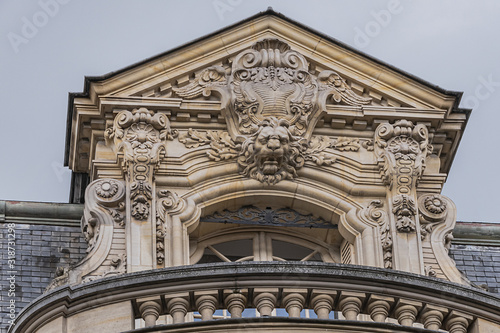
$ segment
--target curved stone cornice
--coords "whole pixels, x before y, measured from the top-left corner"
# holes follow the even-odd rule
[[[229,289],[255,287],[254,282],[266,280],[266,285],[285,288],[289,286],[311,288],[323,288],[343,290],[347,288],[352,291],[381,294],[391,297],[407,298],[466,313],[471,316],[483,318],[495,322],[500,322],[500,299],[490,293],[455,283],[405,272],[364,266],[303,262],[241,262],[237,263],[217,263],[167,268],[133,273],[100,279],[86,284],[60,287],[36,299],[19,314],[16,325],[11,328],[10,333],[30,332],[52,318],[54,311],[60,311],[60,315],[69,316],[88,308],[89,304],[98,306],[158,295],[164,295],[166,290],[179,292],[210,288]]]

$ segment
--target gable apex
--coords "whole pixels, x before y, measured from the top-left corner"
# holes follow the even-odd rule
[[[356,105],[329,103],[323,106],[323,121],[335,127],[362,122],[374,131],[374,123],[406,118],[416,123],[426,122],[439,137],[437,152],[441,159],[441,172],[448,172],[470,112],[458,107],[462,93],[443,89],[361,52],[335,39],[325,35],[270,9],[237,23],[168,51],[114,72],[98,77],[85,77],[84,92],[69,94],[65,163],[76,172],[86,172],[74,162],[79,159],[77,142],[90,139],[79,134],[75,136],[75,132],[82,133],[77,127],[93,118],[106,119],[105,113],[117,108],[115,102],[119,100],[123,108],[136,108],[145,107],[157,110],[174,110],[171,119],[175,123],[177,113],[182,113],[184,117],[197,117],[193,110],[201,106],[214,117],[221,117],[218,96],[206,97],[201,96],[192,101],[174,92],[186,86],[210,66],[218,66],[229,73],[236,56],[262,40],[279,39],[292,50],[303,56],[308,66],[307,70],[312,76],[333,72],[345,81],[346,86],[358,96],[373,101],[367,105]],[[79,114],[79,110],[84,110],[82,119],[75,121],[74,117]]]

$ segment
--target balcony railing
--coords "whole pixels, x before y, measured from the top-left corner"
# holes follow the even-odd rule
[[[319,329],[342,327],[345,331],[360,332],[422,332],[444,330],[453,333],[466,333],[477,319],[482,320],[493,325],[500,323],[500,299],[484,291],[438,279],[391,270],[360,266],[306,262],[241,262],[185,266],[133,273],[95,281],[81,285],[61,287],[35,301],[21,313],[13,332],[30,332],[33,325],[47,322],[59,307],[64,306],[64,315],[69,318],[74,314],[116,303],[130,302],[130,320],[143,318],[146,328],[133,328],[127,332],[192,332],[247,327],[256,332],[267,325],[279,326],[293,325]],[[257,309],[260,318],[243,318],[244,309]],[[276,308],[285,309],[288,318],[278,318],[271,316]],[[311,309],[315,318],[300,318],[302,309]],[[217,310],[226,310],[230,319],[225,319],[214,315]],[[158,318],[169,318],[168,324],[158,325]],[[194,311],[200,319],[191,322]],[[335,317],[340,319],[332,319],[331,311],[338,313]]]

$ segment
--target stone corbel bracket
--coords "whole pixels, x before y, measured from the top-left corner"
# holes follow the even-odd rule
[[[449,256],[448,252],[451,244],[452,236],[452,231],[456,223],[456,208],[453,202],[447,197],[437,194],[425,194],[419,197],[418,202],[419,215],[423,248],[430,247],[437,263],[434,265],[430,262],[425,264],[431,268],[430,271],[441,273],[449,280],[455,282],[464,284],[471,284],[464,277],[456,267],[455,263]]]
[[[87,255],[82,261],[67,270],[58,276],[50,286],[50,289],[66,284],[77,284],[83,281],[89,281],[101,277],[108,276],[107,272],[116,271],[113,275],[126,272],[122,269],[124,261],[118,256],[109,254],[112,252],[121,252],[122,258],[125,254],[124,243],[116,240],[124,237],[125,222],[124,211],[125,189],[125,184],[121,181],[113,179],[100,179],[93,182],[87,187],[85,195],[85,201],[84,214],[82,218],[82,231],[88,244]]]
[[[375,153],[378,159],[382,179],[388,187],[388,193],[391,200],[392,211],[395,217],[396,228],[398,232],[414,232],[417,228],[416,186],[425,168],[425,161],[428,153],[432,150],[429,145],[429,134],[425,125],[421,124],[414,125],[411,121],[405,120],[398,120],[393,124],[385,123],[378,126],[375,133]]]

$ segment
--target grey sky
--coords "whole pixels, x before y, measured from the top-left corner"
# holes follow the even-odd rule
[[[500,189],[498,131],[500,124],[500,45],[497,40],[500,29],[500,1],[401,1],[397,4],[392,1],[277,1],[207,0],[200,1],[52,0],[29,1],[5,0],[0,3],[0,102],[2,107],[0,123],[0,199],[15,200],[68,202],[70,171],[62,166],[63,160],[68,92],[82,92],[84,76],[103,75],[175,47],[265,10],[269,6],[291,18],[448,90],[465,91],[461,106],[474,108],[443,193],[457,204],[459,220],[499,222]]]

